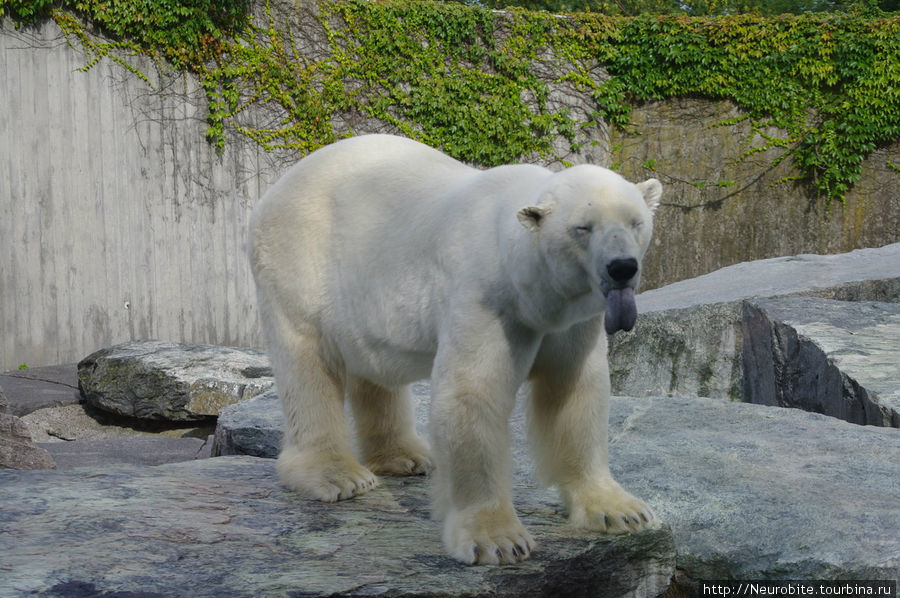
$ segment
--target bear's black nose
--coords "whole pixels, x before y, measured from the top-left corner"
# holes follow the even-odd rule
[[[626,282],[634,276],[638,269],[638,261],[634,258],[631,257],[627,258],[618,258],[613,260],[607,264],[607,271],[610,277],[616,282]]]

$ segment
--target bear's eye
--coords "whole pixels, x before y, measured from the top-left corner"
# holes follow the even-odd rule
[[[592,232],[593,228],[591,225],[587,224],[585,225],[580,225],[575,227],[574,229],[577,234],[589,234]]]
[[[631,227],[634,229],[639,229],[643,226],[643,222],[640,220],[636,219],[631,221]]]

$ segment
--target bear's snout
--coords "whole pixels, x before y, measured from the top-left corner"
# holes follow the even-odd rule
[[[610,261],[606,266],[607,272],[613,281],[620,283],[624,283],[630,280],[638,271],[638,263],[636,259],[632,257],[626,258],[617,258]]]

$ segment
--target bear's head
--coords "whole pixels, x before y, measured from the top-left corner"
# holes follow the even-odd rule
[[[581,165],[553,174],[539,192],[537,203],[521,209],[518,213],[519,222],[535,236],[536,245],[542,261],[548,266],[545,273],[553,289],[560,295],[570,300],[577,300],[588,295],[605,297],[605,326],[608,333],[632,329],[636,318],[634,292],[640,280],[642,260],[650,242],[653,226],[653,215],[662,194],[662,185],[654,178],[635,185],[614,172],[598,166]]]

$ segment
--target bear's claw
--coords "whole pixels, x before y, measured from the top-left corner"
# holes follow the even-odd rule
[[[533,539],[524,528],[511,508],[488,508],[468,513],[464,511],[449,514],[444,524],[444,542],[447,549],[454,558],[466,564],[511,564],[525,560],[529,557],[535,545]]]
[[[565,493],[564,497],[569,509],[570,522],[577,527],[615,534],[640,531],[652,527],[655,523],[655,518],[652,512],[644,502],[628,493],[611,478]]]

